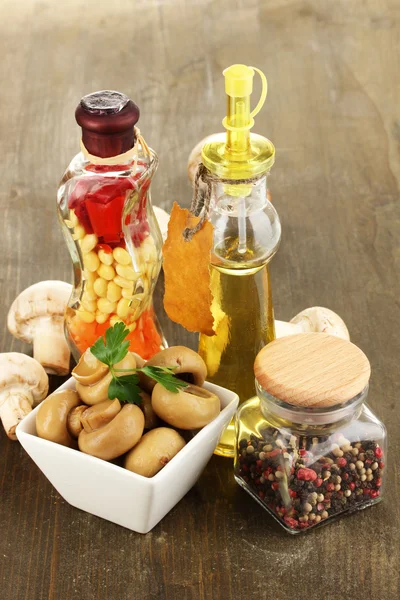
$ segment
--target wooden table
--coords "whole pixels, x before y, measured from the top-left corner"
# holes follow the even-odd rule
[[[369,404],[387,425],[391,448],[386,502],[302,537],[289,537],[234,483],[231,462],[215,456],[194,488],[150,534],[139,535],[70,507],[55,491],[21,447],[0,432],[0,595],[2,600],[83,599],[232,600],[305,598],[309,600],[379,599],[394,600],[399,597],[399,492],[400,414],[398,406],[399,363],[399,279],[400,85],[400,6],[397,0],[235,0],[123,0],[114,2],[0,0],[1,130],[1,350],[31,352],[7,333],[6,313],[17,292],[43,278],[71,280],[70,260],[57,222],[55,200],[57,184],[71,157],[78,151],[79,133],[73,114],[81,95],[104,88],[123,90],[141,106],[140,127],[148,142],[159,152],[160,166],[154,185],[154,203],[169,209],[174,199],[187,206],[192,195],[186,176],[186,161],[191,148],[204,136],[220,129],[225,107],[222,70],[234,62],[254,64],[266,72],[270,91],[263,112],[257,117],[255,130],[270,137],[278,150],[269,185],[283,224],[282,245],[271,267],[276,315],[285,320],[309,305],[328,306],[344,317],[355,343],[368,353],[373,369]],[[162,318],[169,342],[196,345],[196,339]]]

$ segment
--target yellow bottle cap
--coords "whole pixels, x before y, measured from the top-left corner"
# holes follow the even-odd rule
[[[225,140],[215,139],[204,146],[202,150],[202,162],[210,171],[222,178],[231,180],[248,179],[267,172],[274,163],[275,149],[272,143],[268,139],[249,132],[254,124],[254,117],[261,109],[265,101],[267,93],[267,81],[265,75],[257,68],[239,64],[235,64],[224,70],[223,74],[225,78],[225,89],[228,99],[228,110],[223,122],[226,132]],[[261,96],[258,103],[254,109],[250,110],[250,99],[253,89],[253,80],[255,71],[260,75],[262,86]]]
[[[224,70],[223,74],[225,78],[225,91],[228,96],[235,97],[242,97],[251,95],[253,88],[253,84],[254,70],[250,67],[239,64],[235,64]]]

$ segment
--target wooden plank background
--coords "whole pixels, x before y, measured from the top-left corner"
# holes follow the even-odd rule
[[[30,351],[7,333],[6,313],[17,292],[41,279],[71,279],[70,261],[56,220],[55,195],[59,179],[72,156],[78,151],[79,134],[73,112],[81,96],[97,89],[119,89],[134,99],[141,108],[140,127],[147,141],[159,152],[160,166],[153,188],[154,203],[169,209],[174,199],[187,206],[192,195],[186,176],[186,160],[191,149],[203,136],[220,130],[225,107],[222,70],[236,61],[260,67],[268,76],[269,92],[264,111],[257,117],[255,130],[271,138],[278,152],[269,185],[283,224],[282,246],[271,264],[276,316],[285,320],[309,305],[326,305],[344,317],[354,341],[369,355],[373,370],[369,404],[387,424],[390,442],[389,471],[386,500],[378,506],[296,539],[285,534],[234,482],[230,460],[214,457],[195,487],[152,532],[144,537],[72,508],[63,501],[18,444],[9,442],[0,431],[0,595],[3,600],[119,599],[196,600],[300,599],[337,600],[352,598],[396,600],[399,596],[400,439],[399,382],[399,248],[400,218],[398,202],[400,171],[400,3],[396,0],[128,0],[100,1],[0,0],[0,146],[1,152],[0,215],[1,351]],[[162,319],[169,342],[196,345],[196,339]],[[117,510],[125,510],[123,497]]]

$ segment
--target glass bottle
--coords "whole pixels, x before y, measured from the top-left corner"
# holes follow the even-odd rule
[[[260,101],[255,109],[250,113],[250,101],[254,72],[253,68],[242,65],[234,65],[224,71],[229,113],[222,123],[227,131],[226,136],[219,134],[202,148],[202,162],[212,174],[209,217],[214,227],[214,239],[211,260],[211,287],[213,295],[212,312],[214,319],[215,336],[200,335],[199,352],[205,361],[208,369],[208,380],[235,391],[242,402],[254,395],[254,380],[251,373],[255,357],[262,347],[275,338],[273,308],[268,264],[279,247],[281,230],[279,218],[275,209],[267,197],[267,176],[274,162],[275,150],[271,142],[262,136],[250,133],[254,117],[264,104],[266,93],[266,79],[258,69],[263,83],[263,89]],[[216,450],[217,454],[234,457],[234,425],[233,420],[223,435]]]
[[[146,145],[135,126],[139,117],[139,108],[122,93],[110,91],[103,91],[84,96],[76,110],[76,120],[82,128],[82,151],[73,158],[63,177],[58,192],[58,212],[74,268],[74,286],[65,317],[66,336],[75,360],[102,335],[110,325],[122,320],[129,329],[130,350],[138,353],[146,360],[166,345],[153,308],[152,296],[161,266],[162,236],[151,205],[150,184],[158,164],[157,154]]]
[[[249,400],[240,407],[236,416],[236,446],[234,472],[236,481],[290,533],[295,534],[325,523],[345,514],[351,513],[381,501],[386,471],[385,466],[387,447],[385,427],[365,403],[368,393],[368,369],[365,369],[366,376],[358,378],[358,387],[364,388],[354,394],[356,388],[348,389],[349,399],[335,382],[352,363],[335,367],[329,373],[329,365],[325,370],[328,405],[304,405],[304,385],[293,384],[291,400],[282,400],[282,389],[288,390],[288,376],[267,380],[272,368],[271,355],[257,372],[256,388],[258,397]],[[287,368],[295,373],[299,364],[294,353],[292,360],[286,362]],[[310,360],[319,370],[324,359],[319,352]],[[318,378],[309,372],[306,387],[311,391]],[[347,352],[350,342],[342,340],[336,351]],[[318,333],[292,336],[320,336],[332,338],[326,334]],[[272,353],[276,344],[290,338],[274,341],[268,348]],[[264,387],[274,388],[274,395]],[[301,404],[297,393],[302,396]],[[334,391],[331,396],[330,385]]]

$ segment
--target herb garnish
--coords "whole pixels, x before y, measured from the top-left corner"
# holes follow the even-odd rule
[[[139,384],[139,378],[137,373],[141,372],[163,385],[169,392],[178,393],[180,389],[187,387],[188,384],[177,378],[174,374],[175,367],[145,366],[143,368],[131,369],[119,369],[115,368],[116,364],[123,360],[128,353],[129,341],[125,339],[130,332],[123,322],[118,322],[114,326],[107,329],[105,335],[105,341],[102,336],[96,341],[90,349],[91,353],[100,361],[109,367],[112,378],[108,391],[108,397],[112,399],[116,398],[123,403],[142,404],[141,391]],[[119,375],[118,373],[129,371],[129,375]],[[131,373],[134,369],[135,373]]]

